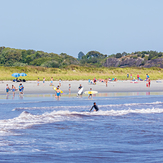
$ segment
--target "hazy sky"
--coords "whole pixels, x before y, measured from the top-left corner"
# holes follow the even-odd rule
[[[86,54],[88,52],[92,50],[98,51],[104,54],[111,54],[121,52],[131,52],[147,50],[163,51],[163,0],[0,0],[0,46],[22,49],[30,49],[39,50],[47,52],[53,52],[59,54],[64,52],[72,56],[77,57],[79,52],[82,51]]]

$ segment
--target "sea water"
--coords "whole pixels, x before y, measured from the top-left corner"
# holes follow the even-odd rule
[[[9,162],[13,163],[22,162],[41,162],[45,163],[52,162],[86,162],[90,163],[99,162],[124,162],[128,163],[135,162],[139,163],[146,162],[150,163],[163,162],[163,93],[121,93],[99,94],[90,99],[86,96],[77,98],[76,95],[63,95],[60,100],[56,100],[54,96],[46,94],[42,95],[25,95],[21,98],[17,95],[13,98],[11,94],[6,100],[6,96],[0,96],[0,162]],[[95,101],[101,111],[96,112],[88,112]]]

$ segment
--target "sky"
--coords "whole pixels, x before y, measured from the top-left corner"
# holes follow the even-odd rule
[[[162,10],[163,0],[0,0],[0,46],[2,46],[19,49],[31,49],[50,53],[51,52],[59,54],[62,53],[67,53],[67,54],[77,58],[80,51],[86,54],[90,51],[94,50],[108,55],[125,52],[129,53],[137,51],[155,50],[163,52],[163,8]]]

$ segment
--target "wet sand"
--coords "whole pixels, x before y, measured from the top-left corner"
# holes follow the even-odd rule
[[[69,93],[69,84],[71,84],[71,93],[76,93],[78,92],[78,88],[80,84],[84,87],[84,91],[88,91],[91,87],[93,89],[91,90],[97,91],[100,93],[120,92],[163,92],[163,82],[162,80],[156,81],[151,81],[151,85],[150,88],[145,86],[147,82],[143,81],[134,82],[127,80],[129,81],[121,81],[113,82],[109,82],[107,88],[105,83],[99,82],[98,81],[96,85],[89,84],[88,81],[62,81],[61,83],[61,87],[60,89],[65,93]],[[55,93],[53,89],[53,86],[48,86],[50,85],[50,81],[46,81],[44,86],[42,81],[41,80],[38,87],[37,85],[37,81],[29,81],[22,83],[24,87],[24,94],[50,94]],[[6,94],[5,89],[7,83],[11,89],[12,84],[13,85],[17,88],[18,88],[20,83],[19,82],[5,81],[0,81],[0,94],[2,95]],[[54,86],[56,86],[60,83],[57,81],[55,81],[53,82]],[[17,90],[16,94],[20,93]],[[10,93],[11,94],[12,94],[11,90]]]

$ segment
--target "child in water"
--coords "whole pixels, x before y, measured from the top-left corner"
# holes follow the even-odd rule
[[[6,85],[6,94],[9,95],[10,88],[9,87],[7,83]]]
[[[55,95],[56,99],[60,100],[61,92],[59,88],[60,87],[57,87],[56,94]]]

